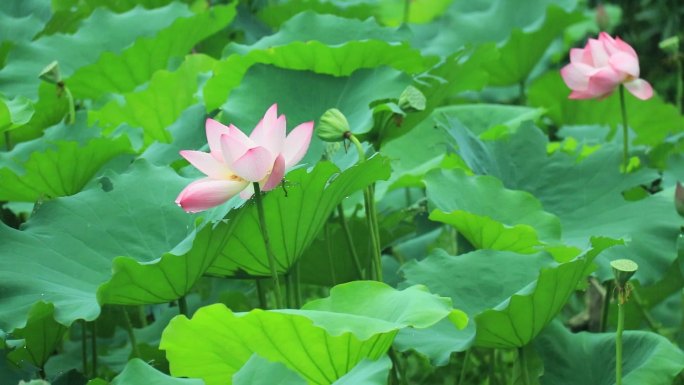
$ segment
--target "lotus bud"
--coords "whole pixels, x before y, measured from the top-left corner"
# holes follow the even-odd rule
[[[410,112],[421,111],[425,110],[426,106],[426,99],[422,92],[413,86],[408,86],[402,93],[399,98],[398,104],[401,109],[406,112]]]
[[[349,124],[343,113],[339,109],[333,108],[328,110],[321,116],[317,131],[318,137],[324,141],[329,142],[340,142],[347,138],[345,136],[350,130]]]
[[[39,78],[42,80],[52,84],[58,84],[62,81],[59,69],[58,61],[53,61],[44,68],[39,75]]]
[[[679,182],[677,182],[675,190],[675,200],[674,198],[675,206],[676,210],[680,216],[684,217],[684,186]]]

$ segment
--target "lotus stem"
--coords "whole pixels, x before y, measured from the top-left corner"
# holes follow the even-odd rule
[[[623,168],[625,173],[629,172],[628,171],[629,159],[629,128],[628,124],[626,106],[624,93],[624,86],[620,85],[619,89],[621,112],[622,116],[623,138]]]
[[[349,248],[358,277],[363,280],[364,278],[363,270],[355,247],[354,242],[345,217],[344,210],[342,203],[337,206],[339,220]]]
[[[186,296],[182,296],[178,298],[178,301],[179,313],[186,316],[186,317],[189,315],[188,310],[187,301]]]
[[[265,310],[268,309],[268,304],[265,291],[265,288],[263,287],[263,283],[260,278],[254,278],[260,308]]]
[[[97,344],[96,321],[91,321],[91,346],[92,352],[91,350],[92,358],[92,374],[91,378],[97,377]]]
[[[618,318],[616,334],[616,385],[622,385],[622,354],[623,350],[622,339],[622,335],[624,327],[624,305],[620,299],[617,304],[618,308]]]
[[[82,319],[80,320],[81,332],[81,337],[82,339],[81,344],[82,356],[83,376],[87,376],[88,365],[87,362],[87,340],[86,321]]]
[[[374,279],[382,282],[383,280],[381,254],[381,242],[380,240],[374,198],[374,188],[372,184],[364,190],[364,204],[366,211],[366,217],[368,224],[371,239],[373,263],[374,267]],[[363,163],[366,159],[363,147],[358,139],[349,131],[345,136],[354,144],[357,150],[359,158],[359,163]]]
[[[134,332],[132,323],[130,317],[126,308],[122,306],[121,308],[123,315],[124,325],[129,338],[129,340],[132,346],[132,353],[134,358],[138,358],[141,357],[137,344],[137,341]]]
[[[461,385],[465,384],[465,378],[467,370],[467,365],[470,358],[471,350],[472,349],[467,349],[464,355],[463,362],[457,385]]]
[[[525,351],[525,347],[519,347],[518,350],[518,358],[521,372],[524,385],[531,385],[530,376],[528,369],[528,366],[527,359]]]
[[[281,292],[275,257],[270,240],[267,228],[260,187],[258,182],[253,182],[254,190],[254,194],[261,230],[269,262],[270,269],[274,287],[274,292],[276,300],[276,308],[283,309],[283,300]]]

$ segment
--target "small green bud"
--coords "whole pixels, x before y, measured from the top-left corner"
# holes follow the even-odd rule
[[[679,37],[677,36],[673,36],[661,41],[659,44],[659,48],[666,52],[671,54],[675,54],[678,53],[679,49]]]
[[[320,139],[327,142],[340,142],[346,139],[345,134],[350,131],[349,123],[343,113],[339,109],[333,108],[328,110],[321,116],[319,124],[317,126],[317,134]]]
[[[423,111],[426,107],[426,99],[422,92],[413,86],[408,86],[402,93],[399,98],[399,106],[403,111],[408,112]]]
[[[631,260],[627,259],[618,259],[610,262],[616,282],[618,288],[624,288],[626,284],[636,272],[638,268],[638,264]]]
[[[62,80],[60,75],[59,66],[57,61],[53,61],[44,68],[39,75],[39,78],[42,80],[52,84],[58,84]]]
[[[684,186],[679,182],[677,182],[675,190],[675,196],[674,198],[675,208],[677,212],[680,216],[684,217]]]

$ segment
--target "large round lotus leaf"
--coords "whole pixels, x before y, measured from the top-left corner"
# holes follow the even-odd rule
[[[461,184],[451,184],[453,189],[451,195],[435,195],[434,200],[459,200],[474,193],[472,187],[478,179],[495,177],[501,181],[508,194],[528,192],[540,202],[546,212],[557,215],[562,227],[561,241],[576,247],[584,247],[591,237],[600,236],[626,240],[626,244],[606,251],[597,261],[599,265],[598,275],[604,280],[612,277],[608,261],[624,257],[633,260],[641,267],[635,276],[643,285],[653,283],[665,273],[676,257],[675,241],[679,233],[680,220],[674,209],[673,191],[666,190],[637,201],[628,201],[623,196],[623,192],[636,186],[649,184],[659,177],[654,170],[642,169],[626,174],[619,172],[621,149],[606,144],[579,162],[573,157],[561,152],[547,153],[547,140],[542,132],[531,124],[523,124],[516,133],[496,141],[483,141],[473,135],[453,116],[440,123],[453,137],[458,145],[458,153],[473,172],[491,176],[457,177],[460,172],[444,171],[448,178],[468,181]],[[495,219],[505,214],[496,213],[490,215]],[[502,213],[510,213],[513,206]],[[539,224],[530,223],[534,227],[539,228]],[[637,221],[634,213],[639,213]]]
[[[389,175],[389,164],[384,157],[377,155],[342,172],[330,162],[320,162],[310,171],[299,169],[287,174],[285,190],[278,188],[267,193],[264,197],[264,207],[271,245],[274,252],[278,271],[286,272],[299,258],[325,224],[330,214],[343,199],[380,179],[386,179]],[[216,275],[232,275],[241,271],[253,275],[270,276],[270,269],[255,202],[251,200],[247,205],[229,214],[227,223],[219,224],[219,228],[230,228],[227,242],[220,255],[211,266],[209,272]]]
[[[288,310],[264,311],[259,309],[246,313],[234,313],[222,305],[212,305],[199,309],[190,320],[182,316],[174,318],[164,332],[160,347],[166,351],[173,375],[203,378],[208,385],[232,383],[232,377],[255,353],[269,361],[280,362],[303,377],[311,384],[331,384],[352,370],[354,366],[365,358],[374,360],[382,356],[390,346],[398,330],[408,327],[428,327],[446,318],[458,325],[463,323],[462,313],[452,308],[449,300],[429,293],[423,287],[417,286],[400,291],[378,282],[358,281],[334,287],[330,297],[306,305],[304,310]],[[368,298],[357,305],[353,300],[359,298]]]
[[[524,347],[554,318],[583,279],[591,270],[591,264],[598,253],[616,243],[611,240],[597,239],[593,248],[574,260],[559,265],[547,252],[528,255],[490,250],[481,250],[453,257],[440,249],[424,260],[407,264],[403,270],[408,284],[424,284],[433,292],[451,297],[455,305],[465,311],[475,324],[474,344],[478,346],[500,348]],[[478,277],[478,285],[473,285],[470,277]]]
[[[55,304],[55,319],[66,326],[78,318],[92,320],[98,315],[100,308],[96,294],[100,285],[111,279],[110,283],[99,290],[100,301],[119,303],[148,303],[165,302],[179,297],[189,290],[216,255],[214,248],[220,248],[224,239],[219,231],[214,236],[209,229],[199,232],[191,250],[184,253],[172,254],[168,253],[191,232],[194,217],[185,213],[172,202],[187,181],[168,168],[155,167],[139,160],[128,173],[101,178],[99,184],[70,197],[60,198],[43,203],[19,231],[0,224],[0,293],[0,328],[9,331],[24,324],[27,311],[37,300]]]
[[[128,362],[123,371],[112,380],[111,385],[204,385],[203,381],[195,379],[182,379],[172,377],[158,371],[140,359],[135,358]]]
[[[611,333],[596,334],[584,332],[573,334],[559,322],[554,322],[534,341],[534,346],[544,362],[544,373],[540,380],[542,385],[573,385],[577,384],[610,385],[615,384],[615,334]],[[671,385],[674,379],[684,368],[684,353],[664,337],[651,332],[639,331],[625,331],[623,335],[623,385]]]

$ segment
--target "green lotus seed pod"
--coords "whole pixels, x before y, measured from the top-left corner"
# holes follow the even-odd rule
[[[402,93],[399,98],[399,106],[403,111],[408,112],[423,111],[426,107],[426,99],[422,92],[415,87],[409,85]]]
[[[629,280],[636,272],[638,268],[638,264],[631,260],[627,259],[619,259],[610,262],[616,281],[617,287],[624,288],[626,284]]]
[[[350,131],[349,123],[343,113],[339,109],[333,108],[328,110],[321,116],[319,124],[317,126],[317,136],[324,141],[331,142],[339,142],[345,140],[345,133]]]

